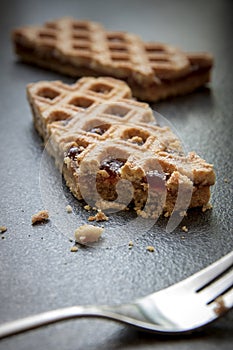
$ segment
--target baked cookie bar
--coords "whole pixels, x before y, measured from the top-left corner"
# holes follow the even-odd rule
[[[47,144],[47,149],[54,157],[71,191],[79,200],[83,199],[89,204],[103,210],[125,208],[129,205],[133,206],[138,214],[147,217],[157,217],[165,211],[169,216],[173,210],[183,213],[190,207],[206,206],[210,197],[210,187],[215,183],[215,174],[212,165],[207,163],[194,152],[185,155],[180,141],[174,133],[167,127],[162,127],[157,124],[152,111],[148,104],[133,100],[129,86],[123,81],[107,77],[84,77],[71,86],[58,81],[51,82],[43,81],[30,84],[27,89],[28,99],[32,109],[36,128]]]
[[[131,88],[134,96],[141,100],[150,101],[155,101],[172,96],[185,94],[193,91],[209,81],[213,60],[212,56],[207,53],[186,53],[177,48],[157,42],[146,43],[138,36],[130,33],[115,31],[106,31],[102,25],[89,21],[78,21],[68,17],[63,18],[49,22],[37,27],[22,27],[13,31],[12,36],[15,52],[23,61],[54,70],[74,77],[89,76],[109,76],[125,80]]]

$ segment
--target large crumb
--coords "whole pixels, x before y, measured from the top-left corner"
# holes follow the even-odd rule
[[[7,231],[7,227],[5,226],[0,226],[0,233],[3,233]]]
[[[188,228],[186,226],[182,226],[181,230],[182,228],[182,231],[187,232],[188,232]]]
[[[78,227],[75,231],[75,238],[76,242],[83,244],[88,243],[95,242],[99,239],[101,235],[104,230],[102,227],[99,227],[91,225],[85,224],[85,225]]]
[[[72,211],[72,207],[69,205],[67,205],[66,208],[67,213],[71,213]]]
[[[32,220],[32,225],[48,220],[49,216],[49,212],[47,210],[44,210],[40,211],[32,216],[31,222]]]
[[[93,216],[90,216],[88,219],[88,221],[108,221],[109,218],[101,211],[97,211],[99,212]]]

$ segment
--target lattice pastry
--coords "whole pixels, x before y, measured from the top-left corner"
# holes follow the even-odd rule
[[[36,27],[24,27],[14,30],[12,36],[16,54],[25,62],[32,63],[75,77],[88,75],[97,76],[103,75],[123,79],[130,85],[134,96],[142,100],[155,101],[171,96],[188,93],[210,81],[210,72],[213,62],[212,55],[205,53],[184,53],[180,49],[160,43],[145,43],[136,35],[124,32],[106,31],[101,24],[89,21],[78,21],[68,17],[63,18],[46,23],[42,26]]]
[[[133,205],[139,215],[157,217],[164,211],[169,214],[174,210],[179,190],[183,191],[184,199],[175,209],[181,212],[190,207],[203,206],[208,203],[210,195],[210,187],[215,181],[213,166],[207,163],[193,152],[185,155],[179,140],[168,127],[160,127],[156,122],[152,110],[147,104],[135,101],[131,96],[131,90],[123,81],[105,77],[97,78],[80,78],[74,85],[66,85],[59,81],[51,82],[44,81],[30,84],[27,90],[29,99],[34,117],[35,127],[47,143],[49,151],[55,158],[72,193],[79,199],[85,199],[87,203],[105,209]],[[189,192],[190,200],[187,204],[186,197]]]

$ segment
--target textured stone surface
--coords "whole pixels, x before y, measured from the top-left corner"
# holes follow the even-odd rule
[[[22,0],[9,2],[3,1],[1,5],[1,115],[0,119],[1,185],[1,202],[0,225],[6,225],[8,229],[0,238],[0,323],[55,308],[76,305],[126,302],[160,289],[188,276],[232,250],[232,172],[232,80],[230,76],[232,69],[232,46],[230,22],[233,8],[231,1],[177,1],[169,2],[153,1],[103,2],[55,1],[38,2]],[[147,233],[135,232],[134,247],[129,251],[127,241],[122,235],[120,226],[134,218],[132,214],[112,216],[105,226],[119,227],[119,237],[115,237],[111,247],[79,249],[77,253],[70,253],[71,242],[66,238],[74,233],[59,230],[59,220],[54,211],[49,222],[35,227],[31,226],[31,215],[44,208],[39,182],[40,168],[43,149],[41,140],[33,129],[30,112],[25,96],[25,85],[31,81],[60,79],[69,83],[73,80],[51,72],[17,63],[11,51],[9,31],[19,25],[40,23],[66,14],[101,21],[107,28],[128,30],[140,34],[146,40],[159,40],[180,46],[187,50],[207,50],[213,53],[216,61],[211,89],[203,89],[193,94],[159,103],[153,107],[168,118],[179,134],[188,150],[195,150],[208,161],[215,164],[217,181],[212,197],[213,210],[205,213],[194,210],[171,235],[165,232],[166,220],[161,220]],[[201,333],[187,337],[169,338],[138,332],[128,327],[101,320],[85,320],[69,321],[0,341],[0,350],[55,349],[89,350],[106,349],[181,349],[231,349],[233,312]],[[69,203],[73,206],[77,225],[85,222],[89,215],[63,186],[66,201],[64,205],[64,218],[69,221],[65,206]],[[57,183],[51,175],[47,184],[53,189],[47,191],[51,198],[59,196]],[[148,244],[156,247],[153,254],[145,250]],[[189,228],[188,233],[184,233],[181,228],[184,224]]]

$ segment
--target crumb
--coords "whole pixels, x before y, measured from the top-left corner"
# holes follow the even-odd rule
[[[44,210],[40,211],[32,216],[32,225],[48,220],[49,216],[49,212],[47,210]]]
[[[229,183],[229,179],[225,178],[224,177],[224,182],[227,183]]]
[[[78,251],[78,247],[76,246],[72,246],[70,249],[71,252],[77,252]]]
[[[5,239],[5,236],[1,236],[2,239]]]
[[[7,231],[7,227],[5,226],[0,226],[0,233],[3,233]]]
[[[71,213],[72,211],[72,207],[69,205],[67,205],[66,208],[67,213]]]
[[[103,228],[96,226],[85,224],[85,225],[78,227],[75,231],[75,238],[76,242],[83,244],[87,243],[99,241],[98,240],[104,230]]]
[[[154,252],[155,250],[156,249],[152,246],[148,246],[147,245],[146,250],[150,252]]]
[[[202,212],[206,212],[208,210],[212,209],[212,205],[209,203],[208,203],[202,207]]]
[[[179,216],[182,217],[186,217],[187,216],[187,212],[185,211],[181,211],[180,213],[179,211]]]
[[[133,248],[134,244],[131,240],[128,244],[128,248],[131,249]]]
[[[182,228],[182,231],[187,232],[188,232],[188,228],[186,226],[182,226],[181,230]]]
[[[216,306],[214,309],[214,311],[216,314],[216,315],[220,316],[225,313],[228,309],[225,304],[224,301],[223,297],[221,296],[219,297],[215,300]]]
[[[84,208],[85,210],[90,211],[92,209],[90,205],[85,205]]]
[[[165,212],[164,215],[164,217],[169,217],[170,216],[169,212]]]
[[[181,236],[181,239],[185,239],[185,236]]]
[[[102,211],[98,210],[97,214],[93,216],[90,216],[88,219],[88,221],[108,221],[109,218],[105,215]]]

